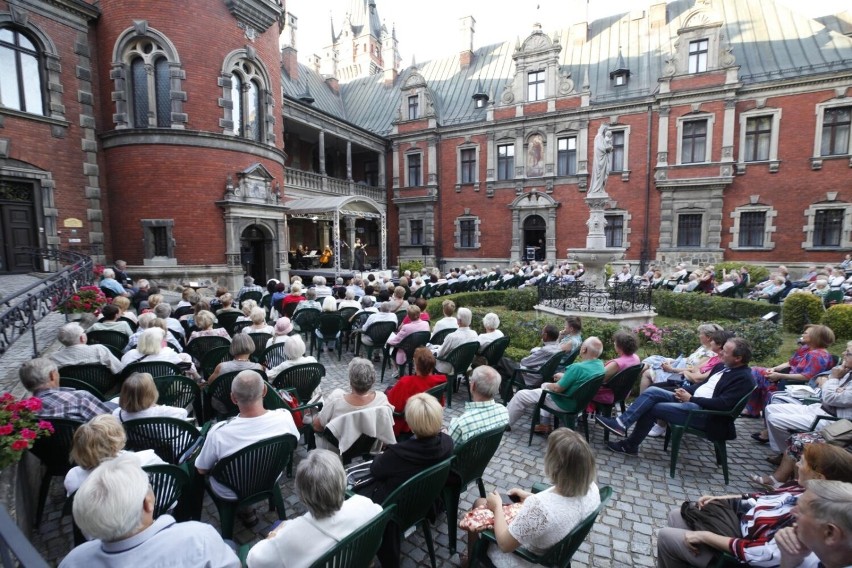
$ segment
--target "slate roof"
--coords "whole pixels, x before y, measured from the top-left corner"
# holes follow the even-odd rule
[[[647,10],[641,18],[636,12],[612,15],[589,23],[588,40],[574,47],[576,29],[542,30],[549,38],[558,37],[562,47],[559,59],[562,74],[570,72],[578,92],[588,72],[592,104],[619,101],[648,96],[656,91],[666,57],[673,52],[678,30],[695,6],[694,0],[676,0],[667,4],[667,24],[653,29]],[[730,43],[741,81],[750,84],[852,69],[852,39],[770,0],[714,0],[711,8],[721,17],[724,40]],[[516,68],[512,59],[517,39],[475,49],[472,65],[460,70],[458,53],[419,64],[415,68],[425,79],[432,93],[439,124],[446,125],[484,121],[485,109],[475,109],[472,100],[479,82],[492,101],[498,101],[504,87],[513,77]],[[320,75],[301,65],[299,85],[293,84],[284,76],[284,93],[297,98],[307,84],[316,101],[313,107],[380,135],[387,135],[397,114],[401,95],[400,86],[413,71],[411,67],[402,71],[395,85],[385,86],[382,74],[356,79],[340,85],[340,95],[333,94]],[[626,88],[611,88],[609,73],[618,67],[619,47],[631,76]]]

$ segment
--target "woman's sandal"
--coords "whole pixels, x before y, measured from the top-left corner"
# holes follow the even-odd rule
[[[754,474],[749,477],[750,482],[754,485],[762,488],[772,490],[776,489],[783,484],[776,479],[775,479],[773,475],[766,476],[762,476]]]

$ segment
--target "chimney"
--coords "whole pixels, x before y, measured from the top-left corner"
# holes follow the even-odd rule
[[[284,28],[279,38],[279,45],[281,49],[281,65],[291,80],[298,80],[298,69],[296,40],[297,18],[289,12],[286,12],[284,20]]]
[[[650,27],[652,29],[658,29],[667,25],[667,6],[665,2],[653,4],[649,7]]]
[[[475,30],[475,20],[472,16],[460,17],[460,56],[459,54],[460,66],[463,69],[469,67],[473,59],[473,41]]]

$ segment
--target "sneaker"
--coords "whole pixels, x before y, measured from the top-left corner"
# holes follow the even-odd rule
[[[606,444],[608,449],[613,452],[625,454],[631,456],[638,456],[638,450],[634,448],[629,447],[625,441],[615,442],[611,441]]]
[[[599,415],[595,417],[596,422],[600,424],[611,432],[617,435],[622,437],[626,437],[627,435],[626,429],[620,424],[616,418],[607,418]]]
[[[666,431],[666,427],[659,424],[655,424],[648,434],[648,436],[653,437],[661,437],[665,435]]]

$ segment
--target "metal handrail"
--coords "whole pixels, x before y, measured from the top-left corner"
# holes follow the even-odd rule
[[[0,564],[5,568],[21,567],[26,568],[45,568],[49,566],[25,536],[6,510],[4,506],[0,505]]]
[[[46,278],[0,301],[0,356],[4,355],[12,344],[29,331],[32,335],[34,358],[39,355],[35,328],[36,324],[52,312],[76,292],[79,286],[91,284],[94,277],[93,273],[94,263],[91,257],[77,252],[67,250],[24,247],[20,249],[30,253],[37,260],[46,260],[68,265]]]

